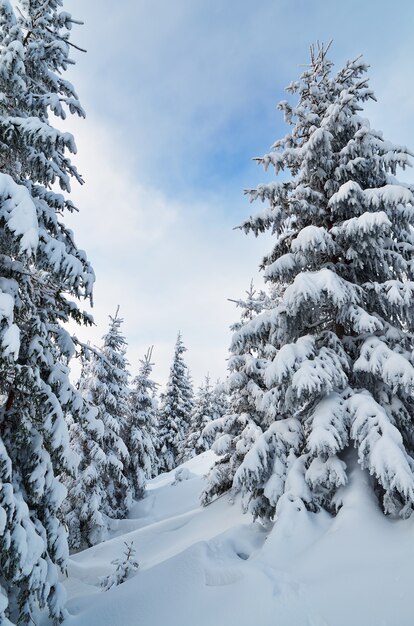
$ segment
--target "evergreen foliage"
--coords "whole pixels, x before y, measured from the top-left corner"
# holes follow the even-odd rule
[[[66,491],[58,476],[76,471],[76,458],[71,451],[64,414],[71,413],[76,420],[84,410],[68,378],[70,360],[75,352],[75,342],[63,325],[70,319],[88,324],[90,320],[71,299],[91,298],[94,275],[83,251],[77,249],[71,231],[64,225],[62,215],[75,209],[72,202],[51,188],[57,182],[64,193],[70,191],[70,179],[82,180],[68,157],[76,148],[73,136],[52,126],[51,114],[64,118],[68,112],[84,116],[73,86],[62,77],[67,66],[71,64],[69,34],[74,21],[68,13],[61,10],[62,0],[22,0],[13,6],[6,0],[0,0],[0,288],[0,619],[1,623],[38,624],[39,609],[44,608],[52,621],[59,622],[64,616],[64,595],[59,578],[68,554],[67,536],[60,509]]]
[[[155,450],[157,427],[156,406],[155,397],[157,385],[150,377],[152,372],[153,365],[151,361],[152,355],[151,347],[140,362],[139,373],[132,382],[132,389],[129,396],[129,419],[125,429],[125,442],[128,449],[130,459],[127,468],[127,476],[133,489],[133,497],[138,500],[144,496],[146,480],[150,478],[157,473],[158,462]]]
[[[112,564],[117,566],[115,572],[103,578],[101,582],[101,587],[103,591],[107,591],[113,587],[121,584],[127,580],[133,572],[134,572],[139,568],[139,564],[135,559],[136,550],[133,547],[133,542],[130,543],[124,542],[126,547],[123,558],[116,559],[112,561]]]
[[[227,412],[205,425],[200,438],[207,447],[211,447],[220,457],[209,474],[207,484],[201,496],[203,504],[209,503],[214,496],[218,496],[231,489],[230,498],[232,499],[236,490],[232,488],[234,476],[245,456],[262,432],[261,427],[263,417],[256,408],[256,399],[263,389],[262,372],[267,360],[255,358],[252,353],[257,353],[254,347],[242,345],[236,341],[239,331],[255,318],[262,311],[268,299],[264,292],[256,293],[252,281],[244,299],[235,301],[242,310],[240,321],[230,326],[234,334],[230,348],[231,356],[229,360],[229,375],[225,385],[228,402]]]
[[[279,105],[292,132],[274,144],[271,152],[258,160],[265,168],[272,166],[280,179],[247,191],[251,199],[266,202],[266,209],[245,221],[241,228],[256,235],[269,229],[275,238],[271,252],[264,257],[262,265],[267,283],[280,288],[280,297],[268,308],[236,332],[232,342],[242,352],[251,354],[253,368],[260,368],[262,382],[254,404],[265,418],[261,423],[263,433],[245,457],[234,478],[234,487],[243,491],[246,504],[255,515],[268,519],[288,505],[316,511],[321,507],[334,512],[340,503],[339,490],[347,481],[348,448],[355,447],[360,465],[371,474],[383,512],[404,517],[411,514],[414,501],[413,397],[414,379],[413,338],[413,244],[414,200],[411,188],[395,179],[396,170],[407,166],[411,152],[384,139],[360,113],[365,102],[374,98],[366,77],[367,67],[361,58],[349,62],[336,73],[324,47],[311,49],[311,62],[298,81],[289,85],[288,92],[296,97],[295,105],[285,101]],[[261,368],[262,351],[266,353],[267,363]]]
[[[180,457],[181,462],[189,459],[211,448],[214,438],[213,432],[215,432],[214,426],[210,431],[208,426],[211,422],[215,422],[226,414],[228,407],[228,399],[224,384],[218,380],[213,387],[210,382],[210,377],[207,375],[204,382],[199,388],[195,398],[193,412],[190,425],[190,429],[184,444],[183,451]]]
[[[91,362],[91,356],[94,350],[88,345],[82,353],[82,369],[78,388],[82,389],[78,393],[81,412],[77,419],[70,415],[65,416],[69,425],[70,443],[72,448],[79,458],[79,463],[76,475],[66,476],[65,481],[69,495],[64,503],[64,512],[69,535],[69,546],[73,549],[77,550],[94,545],[106,538],[107,523],[103,514],[103,503],[106,496],[104,489],[103,480],[106,470],[106,456],[102,447],[103,443],[104,425],[101,419],[98,419],[98,410],[85,396],[84,384],[90,374]],[[100,358],[98,352],[96,358]]]
[[[201,434],[206,424],[214,418],[213,413],[213,392],[209,375],[207,375],[203,384],[199,388],[194,400],[193,412],[191,417],[190,428],[182,449],[180,456],[180,461],[185,461],[201,453],[206,450],[206,442],[201,438]]]
[[[211,409],[212,420],[218,419],[224,415],[228,410],[229,406],[229,402],[228,395],[226,389],[226,384],[222,382],[218,379],[214,385],[212,390],[211,403],[212,408]]]
[[[97,417],[103,424],[102,432],[99,443],[105,457],[104,463],[101,463],[101,453],[95,468],[100,475],[97,479],[105,496],[102,500],[102,513],[111,518],[125,518],[132,503],[132,489],[127,477],[127,469],[130,459],[127,447],[123,438],[126,429],[130,419],[128,379],[128,365],[125,354],[126,348],[126,341],[119,329],[123,321],[119,316],[117,311],[114,317],[109,316],[110,322],[108,332],[104,335],[102,349],[93,351],[90,365],[86,370],[86,377],[80,381],[79,389],[85,398],[90,404],[98,409]]]
[[[186,350],[179,332],[176,343],[174,355],[166,390],[160,407],[158,448],[160,472],[169,471],[177,466],[183,443],[189,431],[193,405],[193,390],[189,372],[182,355]]]

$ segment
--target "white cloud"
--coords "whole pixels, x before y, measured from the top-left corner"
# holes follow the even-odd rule
[[[120,303],[130,348],[132,367],[150,344],[155,344],[156,378],[166,380],[176,334],[180,328],[189,351],[186,356],[198,382],[208,369],[212,375],[224,375],[226,351],[230,336],[227,327],[239,314],[227,300],[242,295],[269,245],[262,237],[256,241],[230,229],[251,211],[243,202],[241,189],[261,179],[261,172],[248,162],[252,154],[265,152],[272,141],[285,132],[280,116],[273,108],[286,83],[296,78],[307,58],[308,43],[333,39],[332,55],[341,61],[362,51],[373,66],[371,73],[380,104],[368,109],[374,126],[384,130],[387,138],[414,146],[411,119],[413,92],[410,80],[414,41],[410,33],[414,5],[407,3],[404,11],[390,11],[386,0],[378,0],[374,12],[370,2],[316,0],[311,3],[267,0],[255,4],[248,0],[233,2],[194,0],[125,0],[120,4],[107,0],[91,0],[87,3],[68,0],[65,7],[85,21],[85,27],[74,30],[74,41],[88,49],[88,55],[76,55],[79,64],[71,74],[88,114],[87,120],[74,126],[80,154],[76,161],[87,182],[74,193],[82,212],[71,220],[78,243],[87,250],[98,274],[95,294],[96,342],[106,329],[107,317]]]
[[[86,197],[93,206],[93,211],[82,213],[82,228],[88,239],[88,244],[102,254],[124,254],[136,246],[150,247],[159,241],[176,220],[178,211],[173,202],[167,203],[161,193],[155,189],[144,188],[130,170],[126,154],[117,137],[102,124],[88,120],[78,122],[74,129],[79,154],[75,158],[77,167],[86,181],[85,190],[75,190],[74,196],[82,199]],[[111,245],[106,247],[110,238]]]
[[[76,162],[87,183],[73,190],[73,198],[81,211],[69,217],[68,224],[74,231],[78,245],[86,249],[97,274],[93,312],[98,328],[76,332],[83,339],[91,338],[96,345],[107,328],[107,314],[113,314],[119,303],[125,321],[124,330],[130,345],[129,356],[134,372],[138,361],[149,345],[154,344],[154,357],[157,366],[155,377],[163,383],[167,377],[177,332],[181,330],[188,349],[187,359],[197,384],[208,370],[213,377],[225,375],[227,348],[230,338],[228,327],[239,315],[227,298],[238,298],[244,291],[260,259],[263,242],[245,238],[240,231],[233,231],[224,218],[217,222],[216,215],[227,208],[191,202],[187,205],[168,200],[160,190],[143,186],[130,169],[129,155],[119,147],[116,137],[105,127],[90,120],[76,124],[75,131],[79,152]]]

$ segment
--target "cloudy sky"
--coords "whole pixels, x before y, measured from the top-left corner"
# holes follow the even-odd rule
[[[243,195],[243,189],[268,179],[250,158],[265,153],[276,138],[287,131],[274,105],[284,96],[283,88],[300,74],[312,42],[334,40],[330,55],[338,67],[349,58],[362,53],[371,66],[370,78],[378,99],[366,112],[375,128],[382,129],[388,139],[414,147],[414,96],[413,77],[414,55],[414,3],[409,1],[337,0],[85,0],[68,0],[64,7],[86,24],[74,29],[72,41],[88,50],[88,54],[73,54],[78,66],[69,72],[87,112],[87,119],[69,121],[78,145],[77,164],[87,183],[82,187],[74,187],[73,196],[81,212],[69,220],[81,248],[85,248],[97,274],[92,341],[98,344],[107,326],[107,317],[120,303],[132,372],[149,345],[154,345],[155,378],[163,384],[167,378],[177,331],[181,331],[188,350],[187,361],[197,385],[208,371],[214,377],[225,377],[229,326],[240,315],[228,299],[242,296],[252,277],[260,285],[258,264],[270,245],[264,238],[256,240],[232,229],[253,211]]]

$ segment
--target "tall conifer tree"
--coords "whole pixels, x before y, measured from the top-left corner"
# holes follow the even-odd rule
[[[100,479],[105,496],[102,502],[102,511],[108,518],[125,518],[132,502],[132,489],[127,477],[127,467],[130,461],[128,449],[123,438],[130,419],[128,379],[128,366],[125,354],[127,342],[119,329],[123,321],[118,314],[119,308],[114,317],[109,316],[110,322],[108,332],[104,335],[102,348],[93,352],[90,366],[86,369],[86,377],[80,381],[79,388],[87,401],[98,409],[98,418],[103,424],[102,435],[100,439],[100,446],[105,456],[105,461],[100,466],[102,473]]]
[[[206,443],[201,437],[202,432],[207,423],[213,420],[213,390],[210,381],[209,375],[206,375],[203,385],[200,385],[194,400],[193,412],[191,418],[190,427],[181,452],[180,459],[185,461],[197,455],[206,450]]]
[[[101,358],[100,354],[89,346],[85,346],[81,355],[82,367],[81,374],[78,384],[78,402],[81,409],[79,416],[66,414],[66,420],[69,426],[70,442],[72,448],[79,458],[79,464],[76,474],[65,476],[65,484],[69,493],[63,507],[69,535],[69,546],[73,549],[77,550],[94,545],[105,539],[107,528],[107,522],[103,513],[106,494],[104,490],[104,477],[106,473],[106,455],[103,449],[104,423],[98,417],[98,409],[92,404],[90,392],[85,384],[91,374],[93,352],[97,359]]]
[[[0,395],[2,399],[0,414],[0,617],[1,623],[38,624],[38,608],[45,608],[50,618],[57,622],[64,616],[64,594],[58,577],[68,555],[67,536],[60,511],[65,489],[57,476],[75,470],[76,460],[69,447],[68,432],[64,417],[65,412],[77,417],[84,410],[68,378],[68,364],[75,351],[74,341],[62,324],[70,320],[89,322],[89,318],[81,313],[72,298],[91,297],[94,276],[83,251],[77,249],[71,231],[64,225],[62,214],[74,210],[73,204],[62,194],[51,189],[56,182],[63,192],[70,192],[70,179],[82,180],[67,155],[76,151],[73,135],[53,127],[51,120],[52,114],[64,119],[68,111],[84,116],[73,86],[62,76],[71,62],[69,34],[74,21],[68,12],[61,11],[62,0],[22,0],[16,3],[17,13],[7,0],[0,0],[0,235],[1,245],[0,268]]]
[[[228,399],[227,412],[205,425],[200,439],[220,457],[209,474],[206,486],[202,494],[202,503],[208,504],[214,496],[219,495],[231,489],[230,498],[232,499],[236,490],[233,486],[233,480],[237,470],[254,443],[262,433],[263,415],[257,410],[256,401],[264,387],[262,372],[267,362],[263,357],[263,350],[261,349],[262,358],[258,358],[259,352],[256,345],[240,344],[237,340],[238,332],[262,312],[268,300],[266,294],[262,291],[257,294],[252,281],[244,299],[235,301],[236,305],[242,309],[241,319],[230,327],[234,333],[232,343],[230,347],[229,374],[226,384]]]
[[[182,355],[186,350],[182,340],[181,333],[178,335],[166,390],[160,407],[158,448],[159,452],[160,471],[170,471],[176,467],[183,443],[189,431],[190,423],[193,407],[193,390],[189,372]]]
[[[155,395],[157,384],[150,378],[153,366],[152,360],[152,348],[150,348],[141,361],[139,372],[132,382],[132,387],[129,397],[129,417],[125,430],[125,441],[129,454],[129,462],[127,468],[127,475],[133,490],[133,497],[137,499],[142,498],[144,494],[146,481],[157,473],[158,463],[155,450],[157,431]]]
[[[414,198],[410,187],[394,178],[398,168],[409,164],[409,150],[385,140],[360,113],[365,102],[374,97],[366,78],[367,67],[361,58],[349,62],[336,73],[324,47],[312,48],[310,66],[287,90],[296,98],[296,103],[283,102],[279,105],[292,132],[274,144],[272,152],[257,160],[266,168],[271,165],[277,173],[291,173],[247,192],[251,199],[266,202],[265,209],[242,224],[243,230],[257,234],[270,229],[274,234],[273,249],[263,260],[264,275],[270,285],[283,286],[278,302],[237,332],[234,341],[242,347],[271,345],[274,352],[262,375],[266,389],[257,400],[257,405],[269,421],[256,445],[248,452],[235,477],[233,485],[242,490],[252,513],[267,519],[287,506],[317,510],[322,507],[335,512],[337,490],[347,482],[351,448],[355,448],[360,465],[372,475],[383,512],[405,517],[411,514],[414,502],[413,394],[414,384],[413,333],[414,264],[412,259],[414,239]]]

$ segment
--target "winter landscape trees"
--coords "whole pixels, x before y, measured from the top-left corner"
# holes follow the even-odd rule
[[[160,409],[158,443],[159,465],[160,471],[169,471],[175,468],[179,461],[185,439],[189,431],[193,404],[193,394],[192,385],[188,370],[182,355],[186,351],[180,332],[178,335],[166,390]]]
[[[158,461],[155,449],[158,425],[156,399],[157,384],[150,378],[153,366],[152,360],[152,347],[140,362],[139,372],[132,382],[132,389],[129,395],[129,417],[125,430],[125,437],[127,448],[129,452],[129,462],[127,466],[127,475],[133,490],[133,498],[138,499],[144,495],[146,480],[151,478],[158,473]]]
[[[69,379],[69,363],[78,345],[65,326],[69,320],[90,325],[91,320],[72,299],[91,298],[94,274],[84,252],[76,247],[72,233],[64,224],[62,214],[75,210],[74,204],[63,195],[70,191],[71,178],[83,182],[68,155],[76,150],[73,136],[52,126],[52,115],[64,119],[68,112],[84,116],[74,88],[63,76],[71,60],[69,34],[75,20],[61,8],[61,0],[20,2],[15,9],[7,0],[1,0],[0,5],[0,140],[1,147],[0,198],[1,273],[0,278],[1,398],[0,429],[0,623],[5,624],[39,624],[39,609],[44,609],[52,620],[59,621],[64,617],[64,594],[59,578],[68,558],[68,544],[62,506],[66,493],[63,482],[71,488],[65,509],[73,547],[98,541],[104,526],[102,515],[107,512],[109,492],[118,507],[114,513],[125,512],[127,494],[102,490],[108,486],[101,480],[108,468],[108,458],[118,462],[104,437],[103,420],[97,418],[96,408],[75,389]],[[114,327],[101,361],[90,368],[103,369],[109,360],[118,386],[113,397],[114,411],[123,411],[122,363],[112,355],[119,343],[116,333],[118,321],[114,320]],[[73,444],[70,448],[68,423]]]
[[[222,494],[232,489],[235,475],[246,454],[256,440],[262,433],[261,426],[263,419],[256,406],[256,401],[263,387],[262,370],[266,362],[264,359],[257,359],[256,345],[242,346],[238,343],[232,342],[230,348],[231,356],[229,360],[229,375],[225,385],[228,396],[228,406],[223,415],[205,425],[202,434],[203,439],[220,457],[209,475],[207,484],[202,494],[202,501],[205,505],[210,502],[214,496]],[[236,305],[242,309],[241,320],[231,326],[231,330],[237,334],[244,326],[256,318],[259,312],[263,310],[267,297],[264,292],[257,293],[252,284],[246,294],[246,299],[236,301]]]
[[[217,454],[200,498],[205,506],[227,491],[233,501],[240,492],[244,510],[265,522],[282,518],[285,509],[339,512],[350,473],[357,462],[368,473],[382,512],[408,519],[414,506],[414,358],[413,354],[414,310],[414,186],[397,181],[397,170],[409,164],[410,151],[383,138],[361,114],[365,103],[374,98],[366,77],[367,66],[359,56],[337,72],[328,57],[329,46],[312,46],[310,63],[300,77],[288,87],[289,100],[279,104],[291,132],[273,144],[271,152],[256,160],[266,169],[273,168],[278,179],[245,191],[252,201],[260,200],[266,207],[240,225],[245,233],[272,233],[272,247],[261,263],[267,290],[256,291],[251,284],[246,297],[235,302],[242,312],[240,321],[233,325],[227,381],[212,386],[208,375],[194,398],[182,335],[178,334],[166,389],[158,400],[158,385],[153,379],[152,347],[140,360],[136,377],[131,376],[118,306],[100,347],[83,344],[74,337],[68,323],[92,325],[92,316],[81,311],[79,300],[91,301],[95,275],[85,253],[77,248],[72,231],[64,223],[64,214],[77,210],[68,196],[72,181],[84,182],[69,157],[76,149],[74,137],[51,123],[54,118],[64,120],[68,113],[85,117],[75,89],[63,76],[72,63],[70,32],[76,21],[62,8],[63,0],[0,0],[0,625],[59,623],[66,617],[63,581],[69,554],[104,541],[146,494],[146,483],[159,473],[169,472],[210,448]],[[125,556],[114,560],[118,570],[103,579],[102,587],[109,590],[135,573],[140,557],[129,542]],[[82,359],[81,375],[76,385],[69,365],[76,355]],[[192,478],[188,469],[180,470],[175,483]]]
[[[120,328],[123,320],[119,317],[117,311],[114,317],[110,317],[110,322],[108,331],[103,338],[103,345],[101,350],[93,355],[86,377],[80,381],[80,389],[91,403],[98,408],[98,417],[103,424],[101,445],[105,458],[104,468],[101,476],[102,486],[106,495],[103,504],[103,511],[109,518],[122,518],[126,516],[132,500],[132,489],[127,477],[126,469],[130,461],[129,452],[124,440],[123,433],[130,421],[128,398],[128,373],[125,353],[126,349],[126,341],[121,333]]]
[[[410,186],[394,178],[398,167],[405,168],[411,156],[407,149],[383,139],[360,113],[365,102],[374,97],[366,77],[367,66],[359,57],[335,73],[325,47],[312,47],[310,65],[298,80],[287,88],[297,102],[282,101],[279,106],[291,128],[290,134],[274,143],[272,152],[257,160],[266,168],[273,167],[280,180],[246,191],[251,200],[266,202],[266,208],[242,223],[241,229],[257,235],[269,229],[274,235],[273,249],[262,260],[265,280],[277,293],[263,311],[233,334],[233,345],[252,360],[248,370],[260,372],[253,399],[263,433],[248,450],[233,479],[233,487],[241,492],[252,514],[269,520],[285,506],[304,506],[315,511],[322,507],[333,512],[340,506],[339,488],[347,483],[347,464],[352,461],[348,451],[355,446],[360,464],[375,478],[375,488],[384,512],[405,517],[411,514],[414,501],[413,449],[412,438],[414,368],[412,355],[413,197]],[[214,469],[211,481],[216,482]]]
[[[57,183],[63,192],[69,192],[71,178],[82,181],[68,156],[76,150],[71,133],[60,131],[50,123],[51,114],[64,119],[67,112],[84,115],[73,86],[62,77],[70,61],[69,36],[73,21],[69,14],[59,11],[60,1],[20,2],[17,12],[7,0],[0,3],[0,86],[2,94],[0,108],[1,179],[0,184],[1,252],[1,405],[0,576],[1,597],[0,620],[3,624],[35,622],[37,607],[46,607],[51,618],[58,621],[64,616],[64,596],[58,576],[68,556],[67,541],[61,510],[66,491],[58,477],[62,472],[75,472],[76,460],[70,450],[65,414],[78,415],[80,408],[69,379],[69,361],[75,351],[74,341],[63,325],[68,319],[87,323],[91,320],[81,312],[71,298],[90,298],[94,275],[83,251],[77,249],[72,234],[62,222],[62,213],[75,210],[73,204],[51,186]]]

